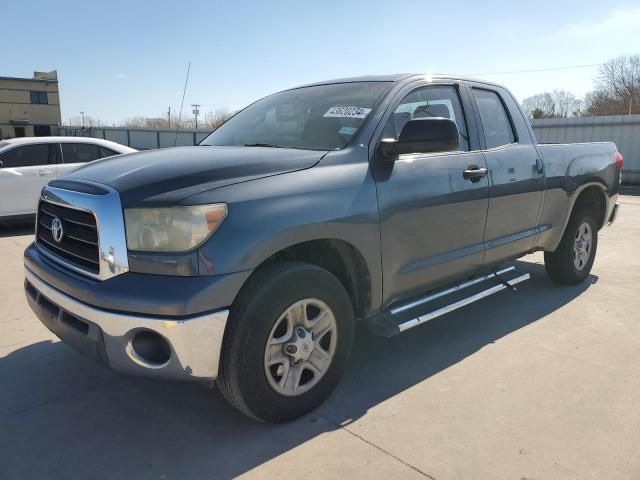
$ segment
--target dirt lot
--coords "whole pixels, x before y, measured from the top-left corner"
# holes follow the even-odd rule
[[[0,305],[2,309],[0,345],[0,478],[139,478],[168,479],[236,477],[293,479],[312,478],[549,479],[640,479],[640,196],[625,196],[617,223],[601,232],[598,256],[591,276],[585,284],[571,288],[554,286],[545,275],[540,254],[527,257],[517,265],[534,277],[515,293],[505,292],[389,340],[360,334],[350,368],[337,392],[315,413],[288,425],[257,424],[231,409],[216,391],[209,391],[198,385],[124,377],[101,367],[64,346],[39,323],[27,307],[22,288],[22,251],[32,238],[28,228],[0,229]]]

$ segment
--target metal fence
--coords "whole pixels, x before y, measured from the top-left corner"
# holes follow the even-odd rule
[[[539,143],[568,143],[602,141],[614,141],[624,157],[623,182],[630,184],[640,184],[640,115],[618,116],[582,117],[559,119],[541,119],[531,121]],[[59,134],[65,136],[84,136],[101,138],[113,141],[139,149],[152,149],[179,146],[196,145],[209,134],[210,130],[187,130],[111,127],[98,127],[84,128],[72,126],[70,127],[59,127]]]
[[[210,130],[181,129],[164,129],[142,128],[114,127],[90,127],[64,126],[58,128],[58,134],[62,136],[80,136],[98,138],[109,140],[141,150],[164,148],[178,146],[191,146],[196,145],[210,133]]]
[[[640,115],[617,115],[615,116],[582,117],[559,119],[540,119],[531,121],[539,143],[567,143],[605,141],[613,141],[624,158],[623,177],[623,183],[632,184],[640,184]]]

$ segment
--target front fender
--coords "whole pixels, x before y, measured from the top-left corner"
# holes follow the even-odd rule
[[[372,306],[379,302],[382,281],[378,213],[375,185],[366,162],[346,163],[326,163],[307,170],[279,175],[208,192],[206,198],[189,199],[195,204],[204,203],[227,202],[229,212],[223,224],[210,240],[198,251],[200,275],[213,275],[252,270],[279,251],[297,244],[314,240],[330,239],[343,241],[351,245],[361,254],[371,275],[372,287]]]

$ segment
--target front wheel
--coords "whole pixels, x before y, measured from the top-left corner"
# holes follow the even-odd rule
[[[326,399],[337,384],[347,363],[353,341],[354,317],[350,299],[344,287],[331,273],[312,265],[296,262],[286,262],[265,267],[254,275],[243,289],[232,308],[223,346],[220,372],[217,383],[223,394],[232,405],[244,413],[262,421],[279,422],[294,419],[311,411]]]
[[[592,212],[586,209],[580,209],[573,214],[566,228],[560,244],[555,252],[545,252],[545,267],[550,278],[557,283],[567,285],[574,285],[582,282],[590,273],[596,254],[598,239],[597,223]]]

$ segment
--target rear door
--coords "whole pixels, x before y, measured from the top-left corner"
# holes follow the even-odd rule
[[[46,183],[55,178],[56,164],[56,154],[54,146],[48,143],[22,145],[7,149],[0,153],[0,197],[0,216],[6,216],[32,214],[36,212],[40,192]]]
[[[506,90],[497,87],[493,88],[481,86],[471,88],[481,129],[485,157],[489,172],[489,208],[485,233],[486,252],[484,262],[488,267],[522,255],[532,248],[538,231],[538,222],[542,201],[543,179],[542,163],[520,110],[513,98]]]
[[[89,143],[70,143],[64,142],[61,144],[62,150],[62,162],[59,166],[58,172],[58,176],[61,176],[85,163],[101,158],[100,146]]]
[[[479,145],[473,112],[470,116],[465,114],[471,100],[461,93],[458,84],[423,84],[416,87],[407,87],[390,106],[380,138],[397,137],[407,120],[428,116],[443,117],[453,119],[458,126],[460,146],[458,151],[402,155],[393,163],[376,155],[372,165],[376,181],[380,218],[382,261],[384,277],[384,300],[385,304],[434,288],[455,279],[472,275],[482,264],[484,252],[483,238],[488,206],[488,183],[486,177],[465,179],[464,170],[486,168],[485,161]]]

